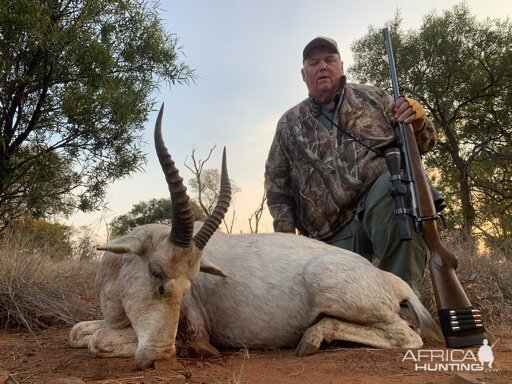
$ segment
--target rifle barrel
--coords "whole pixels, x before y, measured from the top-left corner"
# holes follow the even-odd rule
[[[391,41],[389,29],[388,27],[384,27],[382,31],[385,41],[386,50],[388,58],[389,69],[392,82],[393,94],[395,101],[399,98],[400,93],[399,90],[399,86],[396,71],[394,56]]]

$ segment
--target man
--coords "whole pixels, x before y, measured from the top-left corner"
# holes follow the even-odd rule
[[[317,37],[307,44],[303,51],[302,77],[308,89],[309,97],[285,113],[279,121],[266,163],[265,180],[268,207],[273,218],[275,231],[295,233],[296,228],[302,234],[361,254],[383,269],[398,275],[408,283],[417,294],[426,263],[428,251],[420,235],[414,232],[412,241],[399,242],[395,233],[394,202],[389,193],[390,183],[386,162],[381,150],[396,142],[395,122],[412,123],[420,153],[425,153],[435,146],[436,136],[432,123],[425,118],[424,110],[416,101],[402,96],[395,102],[389,94],[373,86],[347,83],[336,41],[325,37]]]

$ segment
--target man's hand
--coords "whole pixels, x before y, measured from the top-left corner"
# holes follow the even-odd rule
[[[407,124],[411,123],[413,127],[414,132],[419,132],[423,127],[425,116],[425,112],[422,106],[415,100],[403,95],[401,95],[396,102],[394,106],[395,118],[398,122],[402,123]]]

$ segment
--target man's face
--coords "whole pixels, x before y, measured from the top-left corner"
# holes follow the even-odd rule
[[[343,74],[343,64],[338,54],[334,53],[327,48],[319,47],[312,50],[305,62],[301,71],[303,80],[306,84],[310,95],[322,103],[328,103],[332,100],[340,85],[340,79]]]

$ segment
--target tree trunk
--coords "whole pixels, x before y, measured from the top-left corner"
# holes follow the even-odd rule
[[[461,226],[461,233],[462,239],[467,240],[472,239],[472,231],[474,226],[476,214],[474,208],[472,204],[470,187],[469,184],[469,176],[466,170],[466,163],[464,166],[459,169],[459,184],[460,188],[461,208],[462,219]]]

